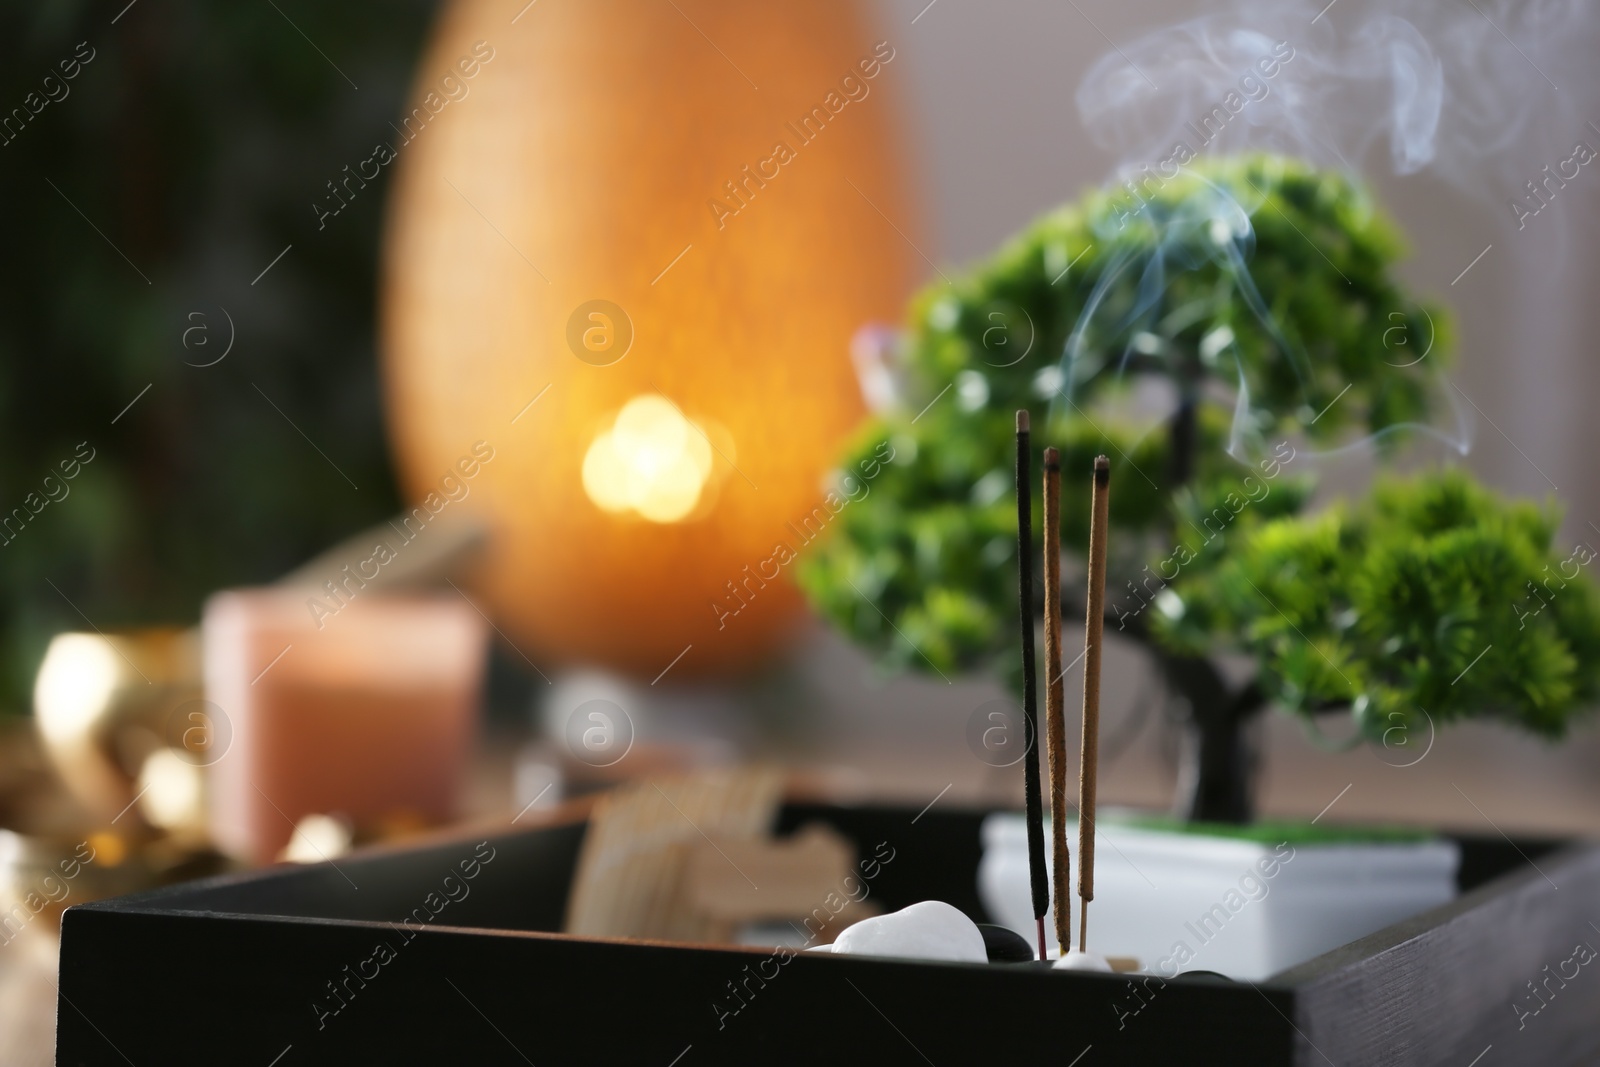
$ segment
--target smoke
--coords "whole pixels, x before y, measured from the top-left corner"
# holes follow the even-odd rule
[[[1257,149],[1281,152],[1355,173],[1380,166],[1400,176],[1427,170],[1476,196],[1500,203],[1522,186],[1529,161],[1565,158],[1588,129],[1584,123],[1595,102],[1596,17],[1579,0],[1355,0],[1239,3],[1232,9],[1155,31],[1105,54],[1085,75],[1076,96],[1088,133],[1125,168],[1167,159],[1179,143],[1199,154]],[[1269,77],[1261,63],[1278,49],[1293,50]],[[1220,109],[1231,121],[1202,123]]]
[[[1418,30],[1400,17],[1376,17],[1345,41],[1308,24],[1311,16],[1294,4],[1265,13],[1245,28],[1236,15],[1212,15],[1160,31],[1103,58],[1086,74],[1076,102],[1092,137],[1125,163],[1134,164],[1169,157],[1176,145],[1186,144],[1196,152],[1263,149],[1299,156],[1321,164],[1353,167],[1385,133],[1396,171],[1410,174],[1434,159],[1443,94],[1443,66]]]
[[[1238,0],[1231,9],[1163,28],[1109,51],[1084,74],[1076,100],[1085,128],[1116,160],[1115,176],[1126,181],[1172,171],[1199,156],[1261,150],[1299,157],[1321,166],[1369,176],[1430,174],[1491,205],[1504,223],[1520,222],[1541,204],[1529,179],[1550,176],[1546,163],[1572,167],[1575,141],[1600,145],[1600,128],[1585,121],[1598,111],[1597,17],[1578,0]],[[1284,342],[1249,275],[1251,206],[1214,190],[1198,194],[1193,209],[1163,221],[1163,237],[1154,251],[1114,264],[1089,302],[1061,357],[1068,382],[1089,371],[1086,333],[1103,334],[1109,323],[1095,323],[1101,298],[1116,274],[1139,272],[1139,297],[1134,316],[1155,305],[1175,274],[1195,266],[1174,253],[1192,245],[1180,230],[1223,223],[1236,240],[1218,244],[1212,254],[1260,328],[1272,336],[1302,382],[1307,354]],[[1394,426],[1436,438],[1463,454],[1470,445],[1472,419],[1441,379],[1436,408],[1454,427]],[[1239,456],[1252,420],[1249,385],[1240,366],[1229,453]],[[1331,455],[1371,445],[1369,437],[1320,454]]]

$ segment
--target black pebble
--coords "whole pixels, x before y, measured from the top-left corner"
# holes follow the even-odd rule
[[[1178,979],[1195,980],[1203,982],[1222,983],[1231,983],[1235,981],[1225,975],[1218,972],[1206,970],[1192,970],[1180,973],[1177,977]]]
[[[988,962],[994,963],[1025,963],[1036,960],[1036,949],[1024,938],[1008,928],[997,925],[979,923],[978,927],[984,939]]]

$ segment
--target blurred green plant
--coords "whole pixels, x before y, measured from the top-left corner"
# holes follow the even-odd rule
[[[0,194],[7,206],[6,256],[0,262],[0,515],[12,515],[83,441],[96,451],[63,498],[42,508],[0,550],[0,710],[23,711],[43,645],[55,631],[195,620],[203,597],[215,587],[270,581],[342,536],[394,512],[396,501],[384,443],[373,343],[376,265],[385,177],[319,231],[313,203],[392,130],[434,7],[428,2],[312,4],[93,4],[8,5],[0,15],[0,114],[14,118],[0,147]],[[67,80],[60,61],[91,52],[94,57]]]
[[[1437,722],[1494,715],[1544,737],[1561,738],[1575,704],[1596,698],[1600,653],[1600,616],[1592,587],[1581,575],[1596,553],[1581,544],[1564,559],[1552,551],[1559,516],[1528,503],[1503,500],[1455,469],[1416,478],[1381,480],[1367,501],[1335,506],[1319,514],[1251,524],[1230,553],[1204,555],[1179,592],[1155,613],[1155,636],[1168,647],[1200,655],[1223,648],[1249,652],[1262,667],[1258,685],[1278,705],[1307,715],[1329,707],[1350,707],[1366,735],[1378,741],[1390,728],[1420,732],[1420,709]]]
[[[1404,294],[1390,272],[1404,250],[1396,230],[1353,179],[1280,157],[1255,156],[1199,161],[1175,176],[1102,190],[1047,215],[954,285],[933,285],[914,301],[900,367],[908,411],[886,412],[864,429],[847,464],[890,435],[898,457],[798,571],[814,605],[891,667],[995,671],[1018,688],[1020,665],[1014,646],[1013,409],[1048,404],[1033,438],[1063,451],[1064,613],[1080,617],[1092,456],[1112,457],[1107,631],[1144,644],[1188,714],[1181,812],[1190,819],[1239,822],[1251,816],[1251,763],[1242,727],[1270,702],[1305,716],[1348,709],[1367,738],[1382,743],[1422,721],[1494,715],[1553,738],[1600,686],[1600,619],[1592,586],[1552,549],[1556,515],[1499,499],[1457,470],[1381,483],[1367,503],[1304,515],[1313,485],[1297,447],[1371,434],[1384,457],[1428,422],[1431,393],[1450,342],[1445,314]],[[1259,669],[1253,682],[1230,685],[1216,661],[1225,652],[1248,652]],[[1549,607],[1532,616],[1513,606],[1541,589]]]

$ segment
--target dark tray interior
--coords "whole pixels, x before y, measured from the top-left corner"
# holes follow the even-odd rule
[[[398,927],[473,852],[481,837],[361,854],[330,863],[233,876],[72,908],[63,921],[58,1063],[220,1062],[275,1064],[373,1062],[590,1064],[827,1063],[988,1063],[1032,1054],[1047,1062],[1095,1064],[1159,1062],[1276,1064],[1378,1062],[1361,1056],[1399,1047],[1410,1051],[1391,1062],[1439,1063],[1476,1043],[1462,1064],[1499,1036],[1550,1063],[1577,1062],[1600,1038],[1584,1020],[1600,1016],[1600,980],[1542,1012],[1533,1040],[1517,1032],[1509,998],[1543,963],[1565,959],[1576,917],[1540,901],[1589,905],[1600,888],[1600,850],[1561,848],[1559,842],[1463,838],[1462,899],[1260,984],[1182,978],[1137,999],[1127,976],[1045,973],[1032,967],[932,964],[803,955],[777,964],[769,951],[569,938],[559,933],[584,824],[561,821],[487,838],[495,857],[426,926]],[[867,854],[886,841],[896,857],[871,884],[872,899],[888,909],[934,897],[986,920],[975,889],[983,811],[792,805],[783,810],[780,833],[816,820],[833,825]],[[1508,932],[1506,914],[1519,918],[1529,951],[1492,954],[1505,970],[1468,991],[1420,992],[1376,1026],[1369,1002],[1350,989],[1422,979],[1426,967],[1484,950],[1485,928]],[[379,942],[391,945],[391,960],[372,963]],[[1547,874],[1578,891],[1556,895]]]

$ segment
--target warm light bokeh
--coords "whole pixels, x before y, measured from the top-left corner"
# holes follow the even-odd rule
[[[674,523],[693,514],[713,473],[711,442],[704,429],[687,419],[669,401],[657,396],[642,396],[628,402],[618,414],[611,428],[597,435],[584,456],[583,483],[587,495],[600,509],[617,514],[634,513],[654,523]]]
[[[804,606],[786,574],[763,580],[735,621],[714,605],[825,499],[825,479],[864,411],[849,342],[864,323],[898,323],[922,261],[909,241],[922,242],[902,156],[895,94],[905,89],[904,42],[872,31],[857,0],[761,5],[690,0],[654,6],[614,0],[532,6],[507,30],[526,0],[460,0],[448,9],[418,72],[418,100],[481,41],[469,95],[452,102],[398,150],[385,259],[383,342],[389,422],[403,486],[414,500],[428,493],[477,440],[495,449],[460,508],[482,517],[492,534],[475,590],[502,630],[540,669],[581,661],[654,677],[681,655],[673,676],[751,666],[788,634]]]

